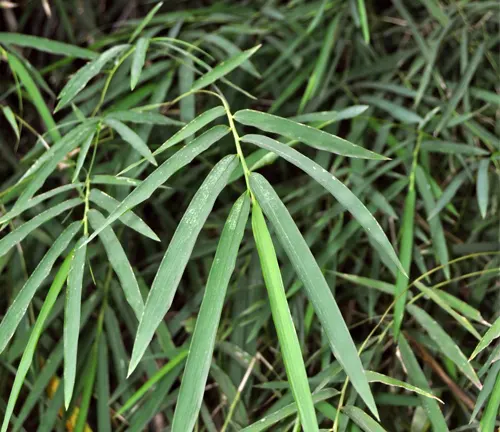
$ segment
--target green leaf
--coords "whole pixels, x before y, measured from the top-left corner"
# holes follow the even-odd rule
[[[320,184],[327,190],[358,220],[361,225],[373,239],[387,254],[396,265],[405,273],[398,258],[385,234],[380,226],[368,209],[361,202],[347,187],[331,174],[314,162],[294,149],[282,143],[264,136],[258,135],[246,135],[240,139],[244,142],[248,142],[270,151],[282,157],[305,172]]]
[[[483,414],[480,424],[480,428],[481,432],[494,432],[495,426],[497,422],[500,405],[500,374],[497,374],[495,384],[492,391],[489,399],[488,404]]]
[[[161,145],[154,153],[156,155],[181,142],[194,134],[208,124],[225,114],[225,110],[223,106],[217,106],[206,111],[194,119],[192,120]]]
[[[418,387],[412,385],[394,378],[372,371],[366,371],[367,378],[369,382],[379,382],[390,386],[402,388],[409,391],[413,392],[426,397],[435,399],[441,403],[445,404],[443,401],[435,396],[431,393],[423,390]]]
[[[184,123],[180,121],[172,119],[155,112],[140,111],[134,110],[130,110],[128,111],[115,111],[110,113],[106,115],[105,119],[113,119],[118,120],[124,122],[129,122],[141,124],[161,125],[165,125],[184,126]],[[157,154],[156,152],[153,154]]]
[[[143,315],[140,320],[134,344],[128,375],[130,375],[137,366],[152,338],[156,329],[169,309],[188,260],[191,255],[196,240],[219,194],[225,186],[231,173],[238,164],[236,156],[230,155],[223,158],[212,170],[196,193],[178,226],[160,265],[147,299]],[[193,147],[194,142],[187,146]]]
[[[208,278],[202,303],[199,310],[193,335],[189,349],[189,353],[173,418],[172,431],[186,432],[192,431],[199,414],[213,353],[217,331],[228,285],[235,266],[239,248],[248,218],[250,206],[250,198],[246,192],[235,203],[224,226]]]
[[[78,177],[82,168],[86,158],[95,136],[96,132],[94,129],[88,136],[81,145],[72,179],[73,184],[78,181]]]
[[[50,273],[53,266],[58,257],[62,254],[81,227],[80,222],[74,222],[60,234],[51,247],[41,260],[36,268],[30,276],[17,295],[14,301],[9,307],[0,325],[0,353],[3,352],[18,326],[34,296],[40,286]]]
[[[16,33],[10,33],[0,32],[0,43],[11,44],[16,46],[32,48],[41,51],[53,54],[61,55],[67,57],[72,57],[86,59],[95,59],[99,54],[90,50],[73,45],[60,42],[41,37]]]
[[[462,76],[462,78],[449,101],[445,102],[444,106],[443,115],[435,130],[434,134],[437,135],[447,126],[448,122],[460,101],[469,87],[470,82],[483,57],[485,48],[485,43],[480,44],[474,51],[474,55]]]
[[[157,166],[157,163],[153,155],[146,144],[139,135],[138,135],[131,129],[120,121],[108,118],[105,121],[106,124],[113,129],[120,135],[123,140],[127,142],[139,153],[155,166]]]
[[[439,217],[435,217],[429,220],[429,224],[433,245],[434,251],[438,261],[444,266],[443,270],[446,277],[448,280],[450,277],[450,270],[448,265],[449,257],[444,231]],[[429,216],[436,206],[429,182],[423,169],[421,166],[417,166],[416,169],[416,177],[415,177],[418,190],[423,200],[426,211]]]
[[[448,185],[439,198],[433,210],[429,214],[427,220],[429,220],[433,218],[440,213],[442,209],[446,207],[451,201],[467,178],[469,173],[465,169],[462,172],[454,176],[452,180]]]
[[[366,111],[370,107],[367,105],[354,105],[347,108],[343,109],[339,111],[325,111],[310,113],[301,114],[290,118],[289,119],[299,123],[302,122],[308,123],[313,122],[338,122],[342,120],[349,119],[353,118],[360,115]]]
[[[226,126],[215,126],[179,151],[166,161],[148,176],[137,188],[132,191],[108,217],[103,225],[95,228],[95,232],[90,236],[87,242],[89,242],[104,229],[109,226],[126,212],[146,200],[175,173],[184,166],[190,163],[193,159],[227,134],[230,129]]]
[[[451,142],[438,140],[424,140],[421,144],[421,149],[430,152],[444,153],[446,154],[457,155],[461,154],[468,155],[475,155],[480,156],[489,155],[488,151],[481,148],[472,146],[470,145]]]
[[[493,390],[496,380],[497,376],[499,376],[500,370],[500,362],[496,361],[493,365],[489,370],[487,375],[484,381],[483,387],[478,395],[474,408],[469,421],[469,424],[472,423],[483,406],[485,402],[487,402]]]
[[[481,384],[474,370],[463,353],[450,336],[439,324],[422,309],[412,304],[407,306],[408,310],[422,327],[426,330],[429,335],[436,343],[440,351],[463,372],[476,387],[481,388]]]
[[[124,250],[119,240],[111,228],[107,227],[99,233],[100,238],[112,267],[120,280],[120,284],[127,300],[134,312],[138,320],[141,318],[144,308],[143,299],[131,265]],[[88,212],[88,218],[93,229],[104,224],[105,218],[96,210],[93,209]],[[86,246],[87,241],[80,245],[80,249]]]
[[[128,211],[119,218],[120,221],[137,232],[156,241],[160,241],[159,237],[154,232],[141,218],[131,211]],[[120,202],[102,191],[94,188],[90,191],[89,200],[104,209],[109,213],[112,213],[120,204]]]
[[[45,322],[49,315],[66,280],[74,253],[70,253],[62,264],[54,279],[32,330],[24,351],[16,373],[15,378],[8,401],[2,425],[1,432],[7,432],[8,426],[18,397],[23,385],[24,380],[29,371],[35,352],[38,341],[42,333]]]
[[[254,201],[252,209],[252,227],[261,265],[263,275],[268,294],[270,306],[287,375],[294,398],[297,405],[301,425],[304,431],[319,431],[314,406],[299,342],[291,314],[288,305],[279,265],[271,237],[258,202]]]
[[[323,41],[321,51],[316,62],[315,68],[309,79],[308,84],[301,100],[299,108],[299,112],[302,112],[308,101],[315,96],[319,87],[323,80],[329,58],[332,53],[339,23],[341,14],[337,14],[332,20],[326,31],[325,37]]]
[[[132,61],[131,72],[131,90],[134,90],[138,82],[145,62],[146,56],[147,51],[149,46],[149,38],[141,37],[137,41]]]
[[[58,130],[55,122],[36,84],[28,71],[21,61],[12,53],[4,52],[7,58],[7,60],[11,69],[19,79],[25,88],[33,104],[36,108],[42,119],[53,142],[55,142],[61,138],[61,136]]]
[[[87,85],[90,80],[100,73],[103,67],[110,61],[120,54],[130,46],[128,45],[118,45],[109,49],[80,69],[72,76],[61,91],[58,97],[59,101],[58,105],[56,107],[55,111],[58,111],[72,101],[77,94]]]
[[[96,122],[92,120],[80,125],[73,129],[41,156],[33,164],[21,178],[23,180],[33,175],[28,184],[19,197],[13,209],[16,209],[27,202],[43,185],[47,179],[69,152],[73,151],[83,141],[95,133]]]
[[[410,381],[416,386],[429,393],[431,393],[431,389],[427,381],[427,379],[407,341],[401,333],[398,340],[399,359],[401,359],[404,369],[408,376]],[[425,396],[419,395],[420,400],[434,429],[432,430],[441,431],[449,431],[444,417],[436,400],[429,398]]]
[[[491,344],[494,339],[500,337],[500,317],[495,320],[493,324],[484,335],[474,350],[474,351],[470,357],[470,360],[474,359],[479,353]]]
[[[20,137],[19,127],[18,127],[16,119],[14,114],[12,110],[9,106],[2,106],[2,110],[5,117],[8,122],[12,128],[15,134],[18,141],[19,141]]]
[[[221,63],[198,79],[194,82],[191,88],[191,91],[196,91],[208,86],[229,73],[246,61],[249,58],[259,49],[261,45],[257,45],[256,47],[252,48],[234,56],[225,61]]]
[[[234,119],[238,122],[248,126],[252,126],[265,131],[282,135],[287,137],[307,144],[317,149],[326,151],[345,156],[359,158],[382,160],[388,159],[341,138],[312,127],[295,122],[291,120],[265,113],[252,110],[242,110],[234,114]],[[246,135],[253,137],[257,135]]]
[[[365,432],[386,432],[386,430],[381,426],[373,419],[361,409],[355,406],[348,405],[342,408],[342,412],[344,413]]]
[[[366,8],[364,0],[358,0],[357,3],[360,20],[361,28],[362,28],[363,36],[364,39],[366,44],[370,44],[370,33],[369,28]]]
[[[33,231],[44,223],[54,218],[60,214],[82,203],[81,198],[75,198],[63,202],[39,214],[27,222],[16,228],[0,240],[0,257],[4,255],[14,246],[20,242]]]
[[[372,105],[386,112],[397,120],[402,121],[400,122],[410,124],[419,123],[424,120],[419,115],[414,112],[407,109],[401,106],[386,100],[371,96],[364,96],[360,98],[362,102]]]
[[[24,204],[12,209],[1,217],[0,218],[0,224],[8,222],[17,216],[21,214],[27,210],[36,206],[50,198],[67,191],[72,190],[83,185],[80,183],[74,183],[55,188],[32,198],[25,202]]]
[[[305,288],[308,297],[312,304],[330,344],[331,349],[351,380],[354,386],[371,411],[378,417],[377,409],[361,362],[344,320],[330,289],[315,259],[288,211],[271,186],[261,175],[253,173],[250,177],[251,188],[269,220],[270,220],[283,247]]]
[[[399,271],[396,277],[396,281],[394,287],[394,295],[395,299],[393,325],[394,338],[397,340],[403,319],[408,292],[407,292],[411,262],[412,262],[412,257],[414,233],[414,222],[416,198],[416,192],[412,181],[405,199],[405,203],[403,213],[403,221],[401,229],[401,241],[400,245],[399,258],[406,273]]]
[[[84,236],[77,245],[75,253],[69,270],[64,315],[64,332],[63,336],[64,342],[64,397],[66,410],[68,410],[73,393],[76,375],[78,343],[80,328],[81,307],[82,295],[81,297],[86,255],[86,246],[79,248],[85,238]]]
[[[479,162],[477,180],[476,187],[476,191],[478,204],[482,218],[484,219],[486,216],[488,206],[489,194],[489,178],[488,174],[489,166],[489,159],[484,159]]]
[[[130,37],[129,42],[130,43],[132,43],[140,34],[144,29],[151,21],[158,10],[162,7],[163,3],[164,2],[158,2],[148,13],[140,23],[134,30],[134,31]]]

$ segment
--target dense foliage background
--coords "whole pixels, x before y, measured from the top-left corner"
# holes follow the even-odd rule
[[[493,430],[500,425],[499,212],[499,2],[458,0],[186,1],[158,3],[149,1],[43,0],[0,3],[0,287],[0,411],[4,430],[118,430],[231,431],[289,430],[394,431]],[[366,372],[356,368],[358,360],[342,323],[346,323]],[[373,214],[387,237],[380,236],[366,209]]]

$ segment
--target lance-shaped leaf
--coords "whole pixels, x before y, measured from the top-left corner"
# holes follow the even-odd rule
[[[408,310],[418,322],[427,332],[431,338],[435,341],[440,351],[462,371],[476,387],[481,388],[481,384],[474,370],[461,350],[453,340],[449,334],[445,332],[443,328],[430,316],[424,310],[412,304],[407,306]]]
[[[81,198],[75,198],[63,202],[41,213],[15,229],[10,233],[1,239],[0,240],[0,257],[4,255],[15,245],[20,242],[34,230],[44,223],[54,218],[60,214],[82,203]]]
[[[258,46],[242,52],[236,55],[221,63],[201,77],[194,82],[191,88],[191,91],[199,90],[209,85],[228,74],[243,63],[255,53],[260,47],[259,44]]]
[[[484,159],[479,162],[476,187],[476,192],[478,204],[482,218],[484,219],[486,216],[488,206],[489,192],[489,179],[488,175],[489,163],[489,159]]]
[[[74,74],[61,91],[58,97],[60,100],[55,110],[57,111],[67,105],[87,84],[90,80],[100,73],[105,64],[113,59],[130,46],[127,45],[118,45],[109,49],[80,69]]]
[[[94,232],[86,242],[89,242],[104,229],[118,219],[127,211],[146,200],[175,173],[184,166],[188,164],[198,155],[204,151],[228,133],[230,129],[226,126],[215,126],[180,150],[155,170],[135,189],[131,192],[109,216],[102,225],[94,228]]]
[[[196,193],[181,220],[162,260],[147,299],[144,311],[140,321],[135,340],[128,374],[130,375],[137,366],[152,338],[156,329],[169,309],[186,265],[188,261],[199,233],[212,209],[217,197],[225,186],[231,173],[238,164],[236,156],[230,154],[216,164]]]
[[[289,146],[267,137],[259,135],[246,135],[240,139],[244,142],[249,142],[267,150],[269,150],[293,164],[308,174],[332,194],[358,221],[361,225],[373,239],[385,252],[396,265],[406,274],[391,244],[380,226],[368,209],[363,204],[348,188],[335,177],[324,169],[319,165]]]
[[[252,209],[252,227],[261,265],[263,275],[268,294],[271,311],[288,379],[298,410],[301,425],[304,431],[319,431],[314,406],[299,342],[288,304],[275,249],[261,209],[258,202],[254,202]]]
[[[64,314],[64,332],[63,336],[64,344],[64,398],[67,411],[72,397],[76,376],[77,356],[80,327],[81,307],[82,300],[81,296],[85,263],[86,255],[86,246],[74,250],[75,252],[68,275],[68,280],[66,294],[66,300]],[[84,236],[79,243],[83,242]]]
[[[161,241],[154,232],[141,218],[131,211],[130,211],[119,217],[120,221],[137,232],[156,241]],[[98,189],[93,188],[88,196],[90,200],[110,213],[111,213],[120,205],[119,201]]]
[[[250,177],[251,188],[264,212],[272,224],[283,247],[305,288],[308,297],[312,304],[329,342],[331,349],[351,380],[355,388],[374,415],[378,418],[378,412],[362,364],[351,336],[340,311],[329,287],[314,257],[288,211],[270,184],[261,175],[253,173]]]
[[[500,336],[500,317],[497,318],[493,324],[483,336],[471,355],[470,360],[474,359],[479,353],[492,343],[492,341]]]
[[[138,82],[143,68],[149,43],[149,38],[141,37],[137,41],[132,61],[131,72],[131,90],[135,90],[134,89]]]
[[[410,346],[402,334],[400,333],[398,341],[398,349],[400,354],[400,358],[404,366],[404,370],[408,375],[410,382],[427,392],[431,394],[431,389],[427,381],[427,379],[418,362]],[[449,430],[443,415],[436,400],[425,396],[419,395],[420,400],[433,427],[433,430],[446,432]]]
[[[344,139],[321,130],[287,119],[277,116],[252,110],[241,110],[234,114],[234,118],[237,122],[248,126],[252,126],[264,131],[278,134],[309,145],[317,149],[322,150],[349,157],[369,159],[384,160],[387,158],[350,142]],[[257,135],[249,135],[246,137],[254,137]]]
[[[138,319],[142,316],[144,305],[143,299],[131,265],[124,250],[119,240],[111,228],[110,226],[101,231],[99,235],[111,265],[118,277],[126,298]],[[88,217],[91,225],[94,229],[104,223],[105,219],[103,215],[96,210],[93,209],[88,212]],[[84,241],[80,248],[85,247],[86,243]]]
[[[187,432],[192,431],[197,420],[202,402],[215,343],[216,335],[228,285],[235,265],[239,247],[242,240],[250,209],[250,198],[246,192],[235,203],[224,226],[207,282],[206,289],[198,314],[187,361],[175,410],[172,427],[172,431]]]
[[[20,361],[11,390],[1,428],[1,432],[7,432],[8,426],[18,397],[22,388],[24,380],[30,368],[35,352],[36,347],[46,321],[66,280],[74,253],[70,253],[62,264],[52,283],[41,310],[34,325]]]
[[[136,134],[133,130],[121,122],[117,120],[108,118],[105,121],[106,124],[113,129],[120,135],[123,140],[127,142],[139,153],[144,157],[151,163],[156,166],[157,166],[156,160],[149,149],[147,145],[140,136]]]
[[[0,325],[0,354],[4,350],[8,342],[9,342],[23,317],[37,290],[49,274],[57,258],[62,254],[78,231],[82,225],[78,222],[74,222],[60,234],[54,243],[41,260],[38,265],[19,292],[14,301],[8,309]]]
[[[347,405],[342,410],[345,414],[365,432],[386,432],[386,430],[379,424],[361,409],[355,406]]]

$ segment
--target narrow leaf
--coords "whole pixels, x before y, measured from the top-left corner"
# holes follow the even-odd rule
[[[76,249],[69,271],[66,295],[66,299],[64,315],[64,332],[63,336],[64,342],[64,390],[65,408],[68,409],[73,393],[76,375],[77,356],[80,327],[81,307],[82,297],[81,297],[86,254],[86,246]],[[83,242],[80,241],[77,247]]]
[[[299,342],[291,314],[289,309],[278,262],[271,237],[258,202],[254,202],[252,210],[252,227],[261,265],[263,275],[268,294],[270,306],[287,375],[294,398],[297,405],[301,425],[304,431],[319,431],[314,406]]]
[[[484,159],[479,162],[479,164],[476,187],[477,198],[478,204],[482,218],[484,219],[486,216],[488,206],[489,194],[489,178],[488,174],[489,166],[489,159]]]
[[[108,118],[105,121],[106,124],[113,129],[120,135],[123,140],[127,142],[139,153],[144,157],[151,163],[156,166],[157,166],[156,160],[149,149],[147,145],[142,139],[139,135],[138,135],[131,129],[120,121]]]
[[[245,193],[235,203],[224,226],[206,285],[206,290],[198,314],[187,361],[175,410],[172,427],[172,431],[187,432],[192,431],[197,420],[202,402],[216,338],[217,331],[228,285],[235,266],[239,247],[243,236],[249,213],[250,205],[249,195]]]
[[[474,370],[461,350],[453,340],[436,321],[420,308],[412,304],[407,306],[408,310],[418,322],[427,332],[431,338],[435,341],[440,351],[462,371],[476,387],[481,388],[481,384]]]
[[[129,303],[138,319],[140,319],[144,309],[144,305],[142,296],[131,265],[124,250],[119,240],[111,228],[109,227],[101,231],[99,235],[111,265],[118,277],[128,303]],[[88,213],[88,217],[93,229],[104,224],[105,218],[96,210],[91,209]],[[88,243],[84,242],[80,245],[80,249],[84,247]]]
[[[342,410],[345,414],[365,432],[386,432],[386,430],[381,426],[373,419],[361,409],[355,406],[347,405]]]
[[[209,85],[228,74],[243,63],[255,53],[260,47],[259,45],[255,47],[236,55],[221,63],[201,77],[194,82],[192,86],[191,91],[196,91],[201,89]]]
[[[132,61],[131,70],[131,90],[134,90],[138,82],[144,65],[149,44],[149,38],[141,37],[137,41]]]
[[[32,219],[18,227],[1,239],[0,240],[0,257],[4,255],[14,246],[21,241],[33,231],[44,223],[54,218],[60,214],[82,203],[81,198],[75,198],[63,202],[39,214]]]
[[[2,106],[2,110],[4,115],[14,132],[18,141],[19,141],[20,137],[20,133],[15,116],[12,110],[9,106]]]
[[[378,417],[377,409],[361,362],[354,344],[341,313],[329,287],[315,259],[288,211],[271,186],[261,175],[253,173],[250,178],[251,187],[266,215],[270,220],[283,247],[305,288],[308,297],[312,304],[330,344],[331,349],[351,380],[354,386],[371,411]]]
[[[498,317],[493,324],[483,336],[471,355],[470,360],[474,359],[478,354],[492,343],[494,339],[500,337],[500,317]]]
[[[249,142],[267,150],[269,150],[293,164],[305,172],[320,184],[327,190],[358,220],[361,225],[373,239],[387,254],[396,265],[406,274],[391,244],[380,226],[368,209],[362,203],[348,188],[335,177],[313,161],[289,146],[267,137],[259,135],[246,135],[240,139],[244,142]]]
[[[40,286],[50,273],[51,270],[58,257],[62,254],[81,227],[80,222],[74,222],[65,229],[59,236],[48,251],[40,261],[38,265],[19,292],[14,301],[8,309],[0,325],[0,353],[3,352],[18,326],[34,296]]]
[[[166,161],[154,171],[124,199],[121,203],[108,217],[103,225],[95,228],[94,233],[88,238],[88,243],[104,229],[109,226],[126,212],[146,200],[175,173],[184,166],[188,164],[198,155],[207,149],[229,132],[228,126],[216,126],[211,129],[183,148]]]
[[[291,120],[265,113],[252,110],[241,110],[234,114],[234,119],[238,122],[248,126],[252,126],[265,131],[282,135],[309,145],[317,149],[326,151],[345,156],[359,158],[382,160],[388,159],[384,157],[339,137],[309,126],[301,124]]]
[[[169,309],[186,265],[192,252],[197,238],[219,194],[225,186],[231,173],[239,162],[233,154],[222,159],[212,170],[196,193],[177,228],[166,252],[162,260],[146,302],[143,316],[141,317],[135,340],[128,374],[130,375],[137,366],[152,338],[156,329]],[[193,143],[187,145],[191,147]]]

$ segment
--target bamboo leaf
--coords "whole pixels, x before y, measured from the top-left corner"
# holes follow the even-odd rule
[[[80,327],[81,305],[82,300],[81,296],[86,255],[86,246],[76,249],[69,271],[68,276],[64,317],[64,332],[63,336],[64,342],[64,391],[65,407],[67,411],[73,394],[76,375],[77,356]],[[76,246],[79,247],[85,237]]]
[[[15,134],[18,141],[19,141],[20,137],[19,127],[18,127],[16,119],[14,114],[12,110],[9,106],[2,106],[2,111],[6,119],[10,125]]]
[[[134,90],[138,82],[144,65],[149,44],[149,38],[141,37],[137,41],[132,61],[131,72],[131,90]]]
[[[111,228],[107,227],[99,233],[100,238],[112,267],[120,280],[120,284],[127,300],[139,321],[144,309],[144,303],[134,272],[125,252],[119,240]],[[96,210],[93,209],[88,212],[88,218],[93,229],[104,224],[105,218]],[[88,243],[85,241],[80,245],[80,249],[84,247]]]
[[[128,375],[130,375],[137,366],[152,338],[156,329],[166,313],[169,309],[188,260],[192,252],[196,240],[219,194],[225,186],[231,173],[239,162],[233,154],[222,159],[212,170],[196,193],[177,228],[175,233],[163,258],[148,296],[143,314],[140,321],[135,340]]]
[[[202,402],[216,338],[217,331],[228,285],[235,266],[239,247],[243,236],[249,213],[250,205],[249,196],[245,193],[235,203],[224,226],[207,282],[204,297],[199,310],[195,328],[190,346],[189,353],[173,418],[172,431],[186,432],[192,431],[196,422]]]
[[[113,129],[120,135],[123,140],[127,142],[139,153],[155,166],[157,166],[156,160],[149,149],[147,145],[142,139],[139,135],[137,135],[134,131],[124,124],[117,120],[107,118],[105,121],[106,124]]]
[[[159,237],[154,232],[141,218],[131,211],[128,211],[119,218],[120,221],[137,232],[156,241],[160,241]],[[120,204],[120,202],[107,194],[98,189],[92,188],[89,195],[89,200],[104,209],[109,213],[112,213]]]
[[[46,222],[54,218],[60,214],[68,210],[73,208],[82,203],[81,198],[75,198],[63,202],[39,214],[27,222],[26,222],[15,229],[0,240],[0,257],[4,255],[14,246],[20,242],[33,231]]]
[[[371,411],[378,417],[377,409],[361,362],[344,320],[330,289],[315,259],[288,211],[271,186],[262,176],[253,173],[250,178],[251,187],[266,215],[270,220],[283,247],[304,286],[329,342],[331,349],[351,380],[354,386]]]
[[[79,222],[74,222],[60,234],[51,247],[40,261],[38,265],[21,289],[13,302],[8,309],[0,325],[0,353],[3,352],[18,326],[34,296],[40,286],[49,274],[58,257],[63,253],[68,246],[70,242],[79,230],[81,226]]]
[[[287,375],[299,414],[301,425],[304,431],[319,431],[311,393],[308,382],[299,342],[288,305],[278,262],[271,237],[266,225],[262,211],[258,203],[254,201],[252,211],[252,227],[257,248],[259,254],[262,271],[269,298],[270,306]]]
[[[484,219],[486,216],[488,206],[489,194],[489,178],[488,174],[489,166],[489,159],[482,159],[479,163],[477,179],[476,188],[477,198],[478,204],[482,218]]]
[[[126,45],[118,45],[109,49],[101,54],[95,59],[86,64],[85,66],[78,70],[66,84],[58,96],[59,102],[54,111],[57,111],[64,107],[73,100],[75,96],[83,90],[90,80],[99,74],[105,65],[119,55],[130,46]]]
[[[386,430],[382,427],[373,419],[361,409],[355,406],[347,405],[342,410],[345,414],[365,432],[385,432]]]
[[[483,336],[471,355],[470,360],[474,359],[479,353],[492,343],[492,341],[500,336],[500,317],[497,318],[493,324]]]
[[[443,355],[447,357],[451,361],[463,372],[476,387],[481,388],[481,384],[474,370],[463,353],[453,340],[443,329],[438,323],[423,310],[413,304],[406,306],[408,310],[429,335],[436,343]]]
[[[109,226],[126,212],[141,203],[145,201],[176,172],[184,166],[188,164],[198,155],[207,149],[213,144],[219,140],[229,132],[229,128],[225,126],[215,126],[179,151],[166,161],[154,171],[124,199],[121,203],[108,217],[102,225],[94,228],[94,232],[87,241],[87,244],[104,229]]]
[[[264,131],[279,134],[304,143],[309,145],[317,149],[327,151],[344,156],[368,159],[385,160],[386,158],[373,152],[356,145],[344,139],[312,127],[298,123],[288,119],[265,113],[252,110],[241,110],[234,114],[234,118],[237,122],[248,126],[252,126]],[[256,135],[248,135],[252,137]]]
[[[95,59],[99,54],[88,49],[77,47],[77,46],[49,39],[42,37],[24,34],[7,32],[9,33],[0,32],[0,43],[11,44],[16,46],[32,48],[41,51],[53,54],[61,55],[67,57],[72,57],[86,59]]]
[[[255,47],[236,55],[221,63],[201,77],[194,82],[191,88],[191,91],[196,91],[208,86],[229,73],[238,67],[252,56],[260,47],[260,45]]]
[[[249,142],[267,150],[269,150],[293,164],[305,172],[320,184],[327,190],[358,220],[361,225],[373,239],[373,240],[379,244],[384,251],[399,268],[406,274],[393,248],[382,229],[371,213],[351,191],[347,187],[331,174],[322,168],[322,167],[292,148],[272,139],[259,135],[246,135],[240,139],[244,142]]]
[[[24,351],[16,373],[14,382],[12,386],[1,428],[1,432],[7,432],[9,423],[12,416],[15,405],[22,387],[25,378],[31,366],[37,344],[43,330],[44,325],[49,315],[66,280],[73,257],[72,251],[66,258],[55,277],[47,295],[41,310],[34,325]]]

